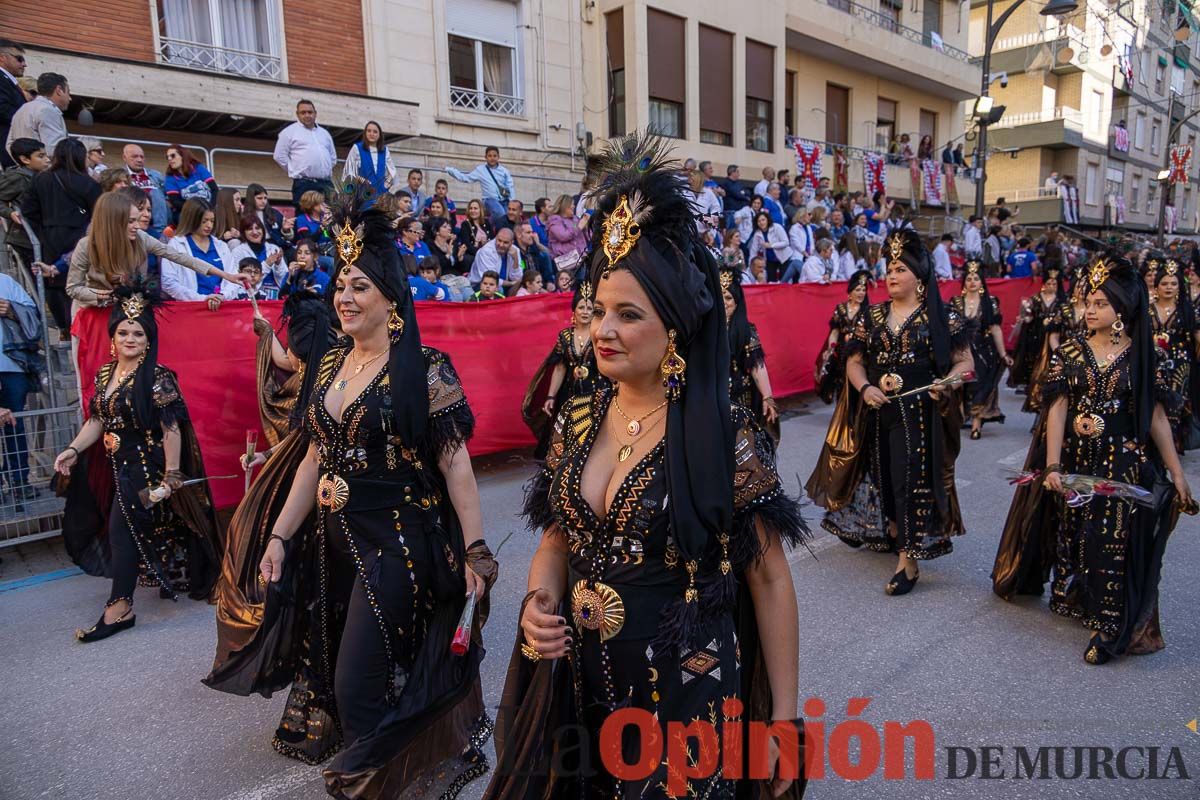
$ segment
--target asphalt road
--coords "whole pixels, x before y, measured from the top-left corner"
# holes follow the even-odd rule
[[[1185,517],[1167,551],[1161,605],[1167,650],[1091,668],[1081,661],[1087,632],[1031,599],[1008,605],[991,594],[989,572],[1011,493],[1001,471],[1022,462],[1032,418],[1015,411],[1020,400],[1007,394],[1008,425],[988,427],[982,441],[965,441],[958,468],[960,497],[969,530],[948,557],[923,565],[919,586],[909,597],[887,598],[881,589],[893,571],[893,557],[851,550],[822,533],[812,550],[791,558],[801,612],[800,697],[823,699],[827,732],[845,720],[848,698],[872,698],[861,717],[879,731],[885,721],[928,720],[936,734],[936,769],[933,781],[883,780],[882,769],[863,783],[831,776],[810,784],[810,798],[1200,798],[1200,737],[1184,726],[1200,714],[1200,584],[1194,579],[1200,559],[1197,520]],[[276,755],[269,743],[285,698],[239,698],[212,691],[199,682],[211,663],[215,636],[212,608],[186,600],[174,604],[145,589],[139,590],[137,628],[101,643],[83,646],[73,640],[73,629],[93,623],[109,590],[106,581],[75,574],[53,544],[0,552],[0,710],[7,744],[0,748],[0,798],[251,800],[324,798],[318,770]],[[512,456],[478,465],[489,541],[500,549],[501,575],[486,636],[491,652],[484,664],[484,696],[498,700],[535,536],[523,530],[515,514],[531,462]],[[1140,780],[1013,780],[1016,747],[1160,747],[1160,771],[1174,746],[1190,779]],[[788,416],[779,470],[792,487],[811,472],[830,412],[818,403]],[[947,747],[1003,747],[1006,779],[947,779]],[[1192,486],[1200,487],[1200,455],[1185,460]],[[1147,765],[1144,751],[1129,760],[1131,770]],[[465,796],[479,797],[480,781]]]

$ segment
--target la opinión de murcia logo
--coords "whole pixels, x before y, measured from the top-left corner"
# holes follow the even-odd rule
[[[926,720],[886,721],[878,727],[861,718],[872,698],[850,698],[846,705],[846,719],[830,727],[824,720],[826,702],[815,697],[805,701],[803,726],[790,721],[743,723],[744,705],[736,698],[726,698],[719,708],[710,708],[709,718],[663,724],[646,709],[626,708],[612,712],[600,727],[598,747],[592,747],[593,733],[583,726],[565,725],[551,732],[553,758],[537,774],[582,777],[595,776],[601,771],[621,781],[644,781],[665,765],[667,795],[686,797],[689,781],[703,780],[718,774],[728,780],[783,778],[796,780],[802,773],[809,780],[836,778],[859,783],[881,772],[884,780],[934,780],[938,775],[935,762],[938,748],[933,726]],[[1112,780],[1191,780],[1180,747],[1041,746],[945,746],[943,779]],[[510,775],[516,771],[502,757],[497,770]],[[776,771],[770,769],[773,749],[777,754]],[[599,754],[600,765],[592,765],[593,754]],[[638,746],[630,752],[631,733]]]

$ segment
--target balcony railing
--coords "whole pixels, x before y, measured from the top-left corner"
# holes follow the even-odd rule
[[[210,44],[163,37],[160,41],[160,59],[165,63],[215,72],[230,73],[248,77],[279,81],[283,79],[281,58],[271,55],[215,46]]]
[[[989,126],[990,129],[1009,128],[1059,120],[1063,120],[1076,126],[1083,127],[1083,115],[1080,110],[1068,107],[1056,107],[1038,111],[1014,113],[1007,113],[996,123]]]
[[[525,110],[525,104],[523,98],[515,96],[492,93],[460,87],[450,87],[450,103],[452,107],[499,115],[517,117],[524,116]]]
[[[850,0],[823,0],[827,5],[881,28],[888,30],[914,42],[938,51],[963,62],[970,62],[970,57],[966,52],[940,41],[935,46],[933,37],[929,34],[900,24],[894,17]]]
[[[999,38],[993,46],[993,53],[1042,44],[1047,44],[1064,39],[1082,43],[1085,36],[1084,31],[1073,25],[1062,24],[1034,32]]]

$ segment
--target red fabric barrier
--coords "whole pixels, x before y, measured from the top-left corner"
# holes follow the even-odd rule
[[[533,445],[532,436],[520,418],[520,404],[529,380],[552,347],[558,331],[569,322],[570,296],[521,297],[493,303],[417,303],[422,341],[451,355],[478,421],[470,452],[479,455]],[[255,349],[251,309],[247,303],[229,302],[213,313],[200,303],[172,303],[160,312],[159,361],[176,371],[196,429],[209,475],[241,473],[238,457],[244,450],[246,428],[259,428],[254,365]],[[749,317],[757,326],[767,355],[773,392],[778,398],[814,390],[814,362],[828,334],[828,321],[836,304],[845,298],[845,284],[746,287]],[[108,309],[82,309],[74,321],[73,332],[78,338],[85,408],[94,393],[93,375],[109,358]],[[992,282],[992,291],[1001,300],[1006,336],[1021,297],[1031,295],[1036,285],[1031,279]],[[213,495],[220,508],[237,504],[242,492],[242,480],[214,481]],[[265,317],[278,324],[282,302],[261,302],[260,307]],[[957,281],[942,285],[944,298],[960,290]],[[883,286],[872,291],[872,301],[886,299]]]

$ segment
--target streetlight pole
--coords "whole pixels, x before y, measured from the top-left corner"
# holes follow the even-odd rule
[[[1163,167],[1169,176],[1162,182],[1157,220],[1158,224],[1157,246],[1161,249],[1165,244],[1165,211],[1167,203],[1167,196],[1172,184],[1170,179],[1171,163],[1171,146],[1183,125],[1190,119],[1200,113],[1200,106],[1172,125],[1164,147]],[[1174,106],[1177,101],[1173,91],[1170,97],[1168,112],[1168,119],[1173,118]]]
[[[984,47],[982,59],[981,97],[989,96],[991,79],[990,68],[991,53],[999,32],[1005,23],[1018,8],[1023,4],[1025,0],[1015,0],[993,23],[994,0],[988,0]],[[978,168],[975,215],[984,218],[988,125],[984,119],[977,119],[979,131],[975,155]],[[1077,0],[1050,0],[1039,13],[1044,16],[1058,16],[1073,12],[1078,6]]]

